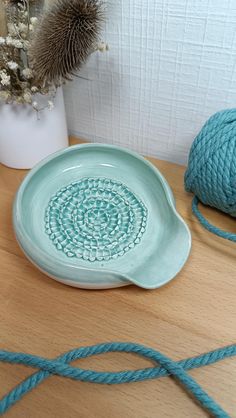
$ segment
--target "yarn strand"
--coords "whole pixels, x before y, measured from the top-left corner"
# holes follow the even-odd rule
[[[168,376],[173,376],[199,403],[204,408],[214,417],[225,418],[229,416],[197,383],[186,371],[208,365],[236,355],[236,344],[223,348],[212,351],[202,355],[175,362],[156,350],[138,344],[130,343],[123,343],[116,342],[110,343],[100,344],[88,347],[83,347],[69,351],[53,360],[33,355],[22,353],[16,353],[2,350],[0,353],[0,361],[12,364],[23,364],[27,366],[39,369],[39,370],[27,378],[7,394],[0,401],[0,414],[2,415],[25,395],[40,384],[45,379],[53,375],[57,375],[79,381],[103,384],[118,384],[142,381],[152,379]],[[70,366],[70,362],[83,358],[103,354],[110,352],[120,352],[133,353],[146,358],[159,365],[158,366],[131,371],[127,370],[116,372],[99,372],[92,370],[88,370],[77,367]]]
[[[231,241],[236,242],[236,234],[225,231],[224,231],[208,222],[198,209],[199,200],[196,196],[193,198],[192,205],[192,209],[194,214],[198,219],[202,226],[210,232],[214,234],[220,236],[218,237],[224,238]]]

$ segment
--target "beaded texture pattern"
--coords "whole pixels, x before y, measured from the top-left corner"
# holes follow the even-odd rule
[[[69,257],[75,257],[92,262],[97,261],[107,261],[122,256],[137,245],[140,241],[146,229],[148,211],[142,201],[128,188],[123,183],[105,178],[83,178],[68,185],[59,190],[51,199],[46,209],[45,218],[45,229],[50,238],[57,249],[62,251]]]

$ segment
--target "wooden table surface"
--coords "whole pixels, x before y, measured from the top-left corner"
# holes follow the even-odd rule
[[[22,253],[15,240],[11,220],[12,204],[15,193],[27,171],[10,169],[0,165],[0,337],[2,349],[31,353],[52,358],[72,348],[110,341],[128,341],[137,342],[158,349],[173,359],[178,360],[234,343],[236,339],[236,271],[235,244],[216,237],[203,230],[191,213],[191,196],[184,191],[183,184],[184,167],[154,159],[150,159],[162,172],[172,187],[177,201],[177,208],[188,224],[192,233],[192,251],[188,262],[176,279],[160,289],[149,291],[133,286],[110,290],[90,291],[71,288],[50,279],[32,266]],[[127,417],[131,418],[184,417],[198,418],[207,416],[172,378],[115,386],[102,386],[74,381],[53,376],[29,394],[6,414],[9,418],[83,418],[110,418]],[[230,416],[236,417],[236,358],[231,358],[209,367],[191,371],[191,375],[227,410]],[[103,370],[133,369],[150,366],[149,362],[128,354],[114,354],[75,362],[82,367]],[[28,367],[0,364],[0,395],[4,394],[32,372]],[[206,208],[203,212],[217,225],[235,232],[235,220]]]

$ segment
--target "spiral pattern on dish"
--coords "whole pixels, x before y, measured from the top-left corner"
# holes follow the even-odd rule
[[[140,241],[146,229],[147,217],[147,209],[143,203],[130,189],[120,182],[105,178],[83,178],[64,187],[57,192],[51,199],[46,209],[45,218],[45,226],[46,232],[58,250],[62,251],[69,257],[76,257],[93,262],[94,261],[108,261],[123,255],[137,245]]]

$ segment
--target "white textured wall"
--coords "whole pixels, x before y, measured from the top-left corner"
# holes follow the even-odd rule
[[[109,0],[108,21],[103,38],[110,44],[110,50],[107,54],[95,53],[79,74],[89,80],[77,79],[66,87],[65,96],[69,127],[72,133],[93,141],[105,142],[129,147],[143,153],[174,161],[185,163],[191,143],[204,122],[214,112],[223,108],[236,106],[236,0]]]

